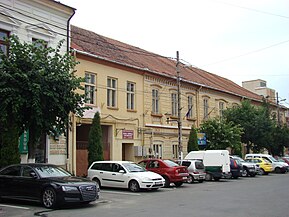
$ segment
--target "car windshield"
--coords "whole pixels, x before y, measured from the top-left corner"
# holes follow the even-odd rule
[[[170,160],[162,160],[171,167],[180,166],[178,164]]]
[[[134,163],[124,163],[123,166],[130,172],[145,172],[146,170],[141,166]]]
[[[277,160],[271,156],[269,156],[268,159],[273,162],[278,162],[278,160]]]
[[[53,177],[66,177],[71,176],[71,174],[62,168],[60,167],[53,166],[47,165],[48,166],[44,165],[46,166],[41,166],[35,167],[35,169],[42,178]]]

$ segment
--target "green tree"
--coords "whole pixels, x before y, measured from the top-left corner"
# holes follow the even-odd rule
[[[197,131],[195,127],[193,125],[190,131],[189,138],[187,146],[187,152],[189,153],[191,151],[195,151],[199,150],[198,144]]]
[[[280,126],[276,125],[273,129],[272,138],[272,142],[270,146],[268,147],[269,151],[273,156],[277,155],[281,156],[283,155],[284,147],[289,147],[289,130],[287,126],[286,125],[282,126]]]
[[[73,56],[67,53],[63,55],[59,52],[63,42],[62,40],[55,49],[48,47],[31,44],[25,42],[21,43],[17,37],[11,36],[8,41],[9,45],[9,55],[0,54],[0,103],[1,112],[0,117],[1,123],[6,132],[15,130],[19,137],[24,130],[29,130],[28,155],[28,160],[34,160],[35,156],[35,147],[39,141],[42,134],[59,133],[64,133],[69,122],[69,112],[81,115],[86,108],[83,104],[85,96],[77,92],[78,89],[83,89],[81,86],[82,78],[76,77],[73,70],[76,64]]]
[[[95,161],[103,160],[103,152],[102,135],[102,131],[100,121],[100,116],[98,112],[96,112],[94,116],[91,128],[90,127],[88,146],[88,164],[90,165]]]
[[[206,133],[207,143],[207,148],[205,149],[222,149],[230,148],[232,149],[232,153],[237,154],[239,154],[241,150],[241,142],[242,128],[238,125],[234,125],[233,122],[226,122],[225,120],[221,119],[210,119],[203,123],[200,127],[199,131],[205,133]]]

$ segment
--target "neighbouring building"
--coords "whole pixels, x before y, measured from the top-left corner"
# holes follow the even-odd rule
[[[56,47],[60,40],[65,40],[64,46],[62,46],[61,51],[63,53],[67,52],[69,48],[69,22],[71,18],[75,13],[75,9],[52,0],[0,0],[0,47],[4,52],[8,52],[8,46],[5,42],[5,37],[9,37],[11,35],[17,35],[21,41],[34,43],[39,39],[46,41],[48,47]],[[68,151],[68,140],[63,135],[54,138],[47,135],[43,135],[40,142],[37,147],[35,162],[50,163],[65,166],[68,158],[69,158]],[[27,139],[29,135],[26,131],[19,140],[20,142],[21,162],[27,162]]]
[[[176,60],[164,57],[124,43],[114,40],[75,26],[71,26],[71,47],[75,57],[79,64],[76,68],[79,76],[85,77],[84,87],[88,99],[86,104],[93,108],[87,111],[83,117],[72,116],[73,123],[71,141],[72,145],[71,150],[73,157],[69,159],[72,171],[79,175],[85,175],[87,168],[87,148],[89,131],[94,114],[98,111],[101,117],[101,124],[103,133],[104,155],[105,160],[123,160],[138,161],[144,158],[150,157],[178,159],[178,97],[177,78],[181,80],[180,94],[181,98],[182,150],[185,156],[187,147],[188,136],[192,126],[198,127],[206,119],[223,115],[225,109],[239,104],[243,99],[250,99],[254,105],[262,104],[262,97],[238,85],[227,79],[194,67],[188,67],[181,63],[179,65],[180,77],[177,77],[176,67]]]

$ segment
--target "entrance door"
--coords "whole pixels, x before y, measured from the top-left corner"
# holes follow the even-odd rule
[[[122,143],[122,160],[127,161],[134,161],[134,144],[132,143]]]

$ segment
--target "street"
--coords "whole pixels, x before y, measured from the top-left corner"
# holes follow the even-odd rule
[[[115,216],[120,217],[159,217],[161,216],[172,217],[180,216],[217,217],[289,217],[289,202],[288,198],[289,192],[289,173],[286,174],[271,174],[267,176],[246,177],[237,179],[223,180],[216,182],[209,182],[190,184],[186,184],[178,188],[173,187],[160,189],[154,192],[149,191],[145,191],[137,193],[132,193],[127,190],[113,189],[106,188],[101,190],[101,196],[99,200],[88,205],[72,205],[64,207],[58,210],[47,210],[40,205],[26,202],[5,201],[0,203],[0,216],[7,217],[49,216],[58,217],[68,217],[73,216],[90,217],[94,216],[109,217]]]

